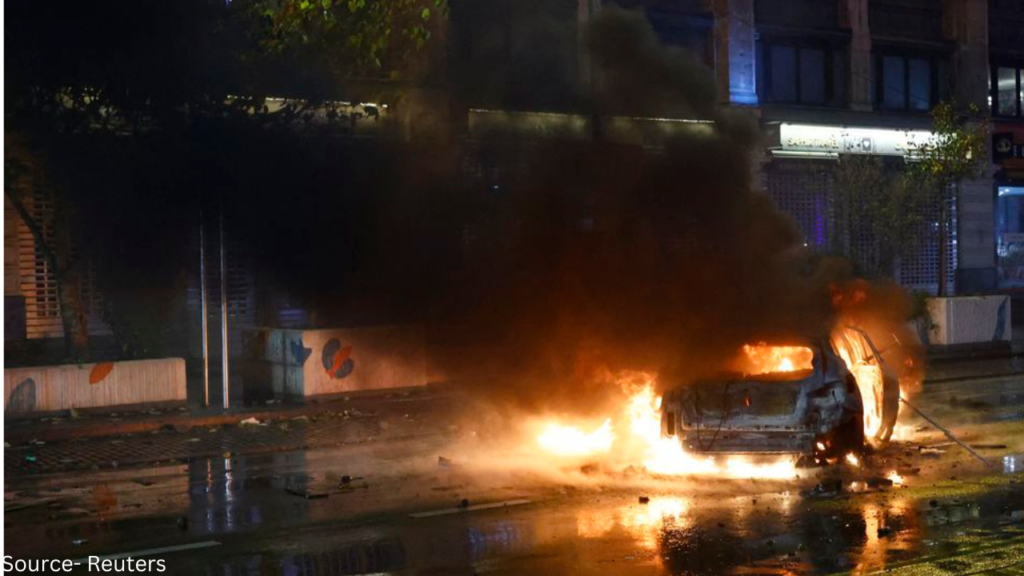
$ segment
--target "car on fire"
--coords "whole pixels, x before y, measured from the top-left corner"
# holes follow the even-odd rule
[[[889,440],[896,422],[900,393],[899,382],[865,331],[853,327],[837,330],[830,338],[789,340],[781,343],[744,345],[740,369],[668,390],[662,401],[662,436],[677,437],[688,451],[707,453],[803,453],[832,459],[851,451],[860,451],[865,445],[877,446]]]

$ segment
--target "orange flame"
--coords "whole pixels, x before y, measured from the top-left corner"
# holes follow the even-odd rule
[[[609,458],[641,464],[649,472],[661,475],[717,475],[735,478],[755,478],[788,479],[796,476],[795,462],[790,458],[783,458],[765,464],[755,463],[744,457],[732,456],[720,463],[707,456],[702,457],[688,453],[677,438],[664,437],[661,433],[661,397],[655,393],[654,376],[646,373],[627,372],[619,375],[618,382],[628,396],[623,413],[616,419],[608,418],[600,428],[590,433],[556,422],[549,422],[537,438],[537,442],[545,452],[557,456],[575,456],[607,452]],[[613,430],[620,430],[623,434],[615,434]]]
[[[760,343],[756,345],[744,345],[742,349],[743,355],[740,360],[739,370],[748,375],[753,375],[782,372],[790,372],[813,369],[813,353],[810,348],[802,346],[771,346],[764,343]]]

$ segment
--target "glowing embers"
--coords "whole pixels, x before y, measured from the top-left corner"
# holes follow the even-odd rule
[[[777,346],[760,343],[755,345],[748,344],[743,346],[742,353],[735,364],[736,370],[746,375],[756,375],[776,373],[787,373],[813,370],[813,352],[810,348],[803,346]]]
[[[583,456],[608,452],[614,440],[614,434],[611,428],[611,419],[606,419],[600,427],[590,432],[585,432],[578,427],[554,423],[548,424],[537,438],[537,443],[549,453],[564,456]]]

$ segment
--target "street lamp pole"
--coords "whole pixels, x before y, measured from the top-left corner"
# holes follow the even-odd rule
[[[223,204],[220,213],[219,224],[220,252],[221,307],[222,373],[222,389],[223,407],[226,411],[229,407],[229,384],[228,307],[227,272],[225,254],[225,241],[223,219]]]

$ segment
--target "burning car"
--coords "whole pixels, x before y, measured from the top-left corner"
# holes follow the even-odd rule
[[[898,380],[885,364],[881,354],[864,331],[853,327],[836,330],[831,339],[790,341],[779,344],[745,345],[733,370],[668,391],[662,401],[662,436],[677,437],[688,451],[708,453],[813,453],[826,457],[835,457],[868,444],[876,446],[889,440],[896,422],[900,392]]]

